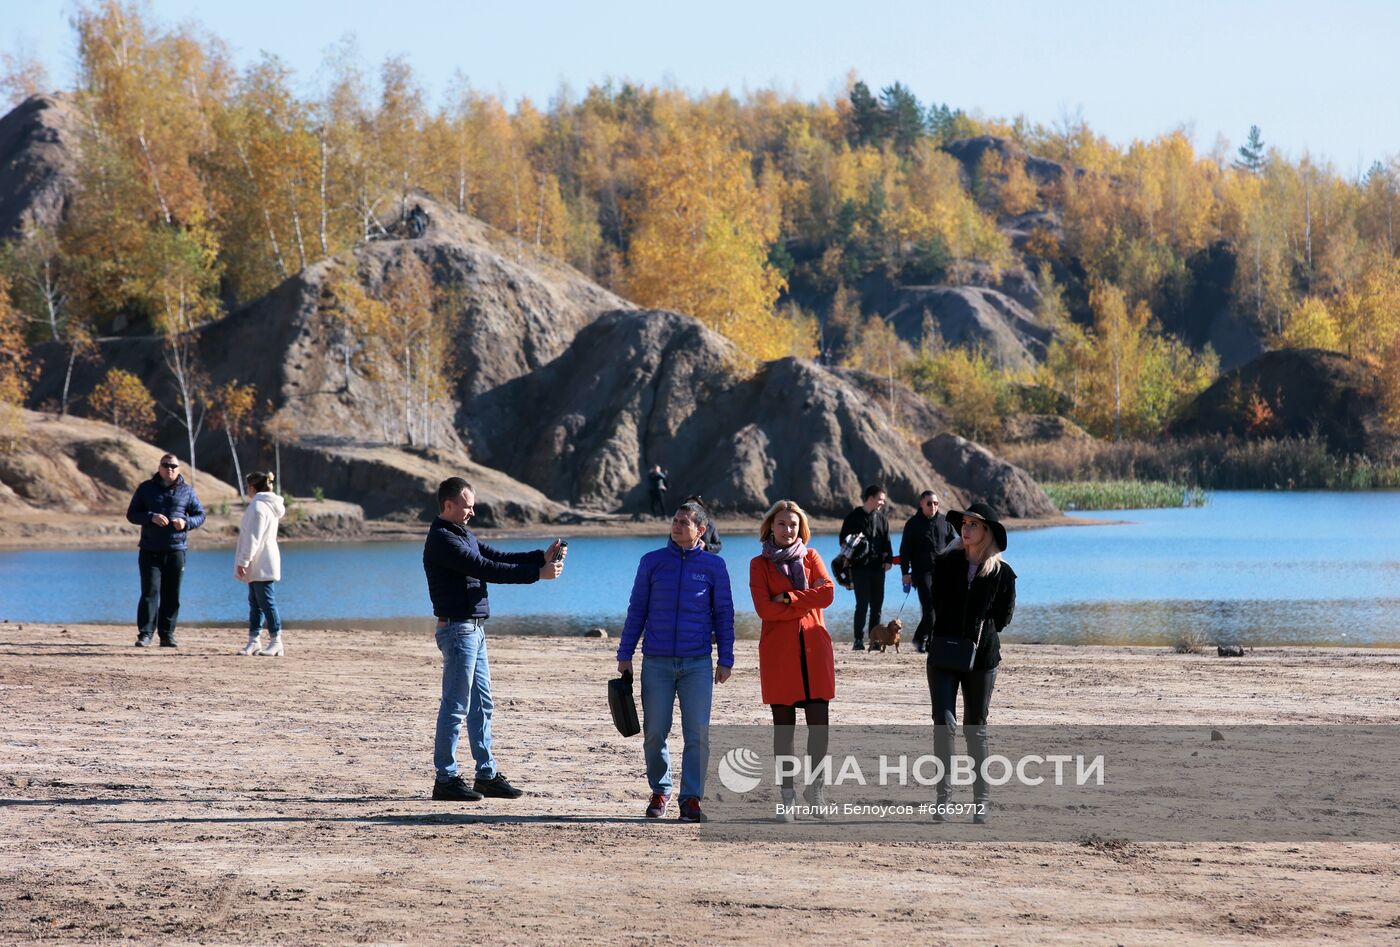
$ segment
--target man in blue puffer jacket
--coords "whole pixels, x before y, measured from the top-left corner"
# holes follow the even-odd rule
[[[180,601],[180,589],[185,563],[188,532],[201,526],[205,520],[205,512],[192,486],[181,476],[179,458],[167,453],[161,457],[159,468],[154,476],[137,487],[127,511],[128,522],[142,526],[139,547],[141,596],[138,606],[138,647],[150,647],[154,633],[158,628],[161,647],[177,647],[175,631]]]
[[[662,818],[671,799],[672,777],[667,744],[675,701],[679,697],[684,741],[679,812],[680,821],[706,822],[700,807],[708,764],[712,685],[727,682],[733,668],[734,616],[730,581],[723,558],[706,551],[701,539],[709,519],[702,505],[689,501],[680,506],[673,517],[668,546],[644,555],[639,565],[617,654],[619,672],[627,676],[632,670],[632,657],[640,638],[642,645],[641,695],[643,708],[644,750],[651,793],[645,816]],[[718,665],[711,667],[712,642],[718,644]]]

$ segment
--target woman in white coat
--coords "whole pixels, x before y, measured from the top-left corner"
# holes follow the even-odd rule
[[[271,490],[274,478],[272,472],[254,472],[247,475],[245,492],[250,501],[241,521],[238,544],[235,556],[235,577],[249,585],[249,629],[247,645],[238,653],[246,655],[280,656],[284,654],[280,619],[275,600],[275,583],[280,580],[280,553],[277,542],[278,523],[285,513],[283,499]],[[270,639],[265,647],[260,644],[260,629],[265,617]]]

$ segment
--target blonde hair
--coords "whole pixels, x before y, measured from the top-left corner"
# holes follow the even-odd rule
[[[1002,562],[1001,552],[990,530],[987,530],[988,535],[987,546],[994,551],[981,562],[977,573],[977,577],[985,577],[995,574]],[[960,550],[967,552],[960,534],[945,548],[945,553]]]
[[[804,544],[809,542],[811,533],[807,515],[797,502],[790,500],[780,500],[771,507],[760,524],[759,531],[760,540],[766,542],[771,540],[773,522],[778,514],[790,511],[797,515],[799,521],[798,536]]]

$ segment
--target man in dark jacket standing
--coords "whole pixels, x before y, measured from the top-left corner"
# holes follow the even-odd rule
[[[177,648],[175,633],[180,601],[180,589],[185,564],[188,532],[203,525],[206,514],[193,488],[181,475],[179,459],[172,453],[162,455],[156,475],[138,486],[129,505],[126,520],[142,527],[138,555],[141,589],[137,615],[138,631],[136,647],[151,647],[153,636],[158,629],[161,647]]]
[[[491,721],[493,710],[484,623],[490,616],[487,582],[526,584],[559,577],[567,547],[558,539],[546,550],[504,552],[479,542],[466,525],[474,514],[474,490],[466,480],[454,476],[442,482],[438,490],[439,514],[430,527],[422,556],[430,597],[437,620],[436,641],[444,659],[441,698],[435,733],[434,761],[436,777],[432,793],[433,800],[476,801],[484,797],[517,798],[524,793],[510,784],[498,768],[492,752]],[[464,719],[475,765],[474,785],[468,786],[458,772],[457,749]]]
[[[844,519],[839,533],[842,546],[851,545],[852,537],[863,535],[864,541],[855,543],[849,558],[851,579],[856,598],[854,618],[854,650],[863,650],[867,613],[870,627],[880,624],[884,593],[885,574],[893,565],[893,556],[887,519],[883,511],[886,501],[886,492],[882,486],[873,484],[863,490],[863,502]],[[872,635],[871,650],[876,648]]]
[[[909,518],[904,527],[899,552],[904,592],[906,596],[912,587],[917,589],[921,610],[921,618],[913,637],[916,651],[925,652],[925,643],[933,621],[933,598],[932,591],[933,561],[953,540],[953,533],[940,509],[939,497],[932,491],[927,489],[920,496],[918,510]]]

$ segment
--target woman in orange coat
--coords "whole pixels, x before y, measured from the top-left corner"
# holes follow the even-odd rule
[[[797,707],[803,708],[809,734],[807,755],[814,770],[826,756],[827,747],[828,705],[835,692],[833,648],[821,611],[832,604],[835,589],[826,567],[816,550],[807,547],[811,532],[806,514],[795,501],[781,500],[768,511],[759,529],[764,551],[750,562],[750,586],[755,609],[762,621],[759,651],[762,700],[773,709],[775,755],[793,756]],[[791,776],[783,782],[781,820],[790,822],[796,794]],[[822,781],[813,780],[804,796],[809,804],[819,807],[826,801]]]

